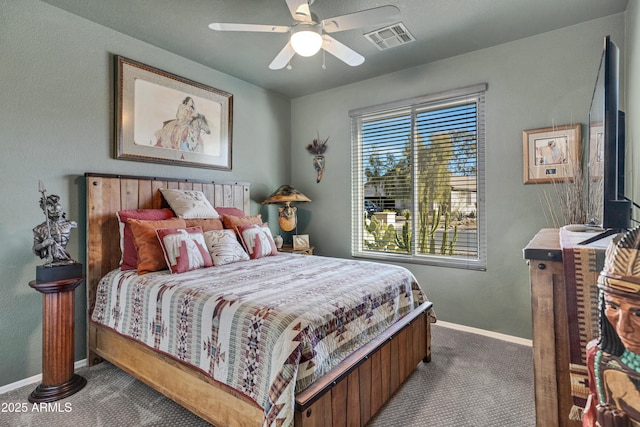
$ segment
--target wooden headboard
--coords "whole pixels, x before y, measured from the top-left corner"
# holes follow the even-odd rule
[[[170,178],[142,177],[86,173],[86,251],[86,260],[87,308],[89,316],[94,304],[96,288],[100,278],[110,271],[118,267],[121,256],[119,244],[119,230],[115,212],[120,210],[168,207],[159,190],[160,188],[194,190],[202,191],[214,207],[235,207],[241,209],[249,216],[250,210],[250,184],[239,182],[211,182]]]

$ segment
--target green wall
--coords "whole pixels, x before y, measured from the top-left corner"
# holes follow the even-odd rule
[[[541,191],[551,190],[550,185],[522,185],[522,130],[586,122],[600,58],[603,37],[608,34],[622,47],[624,43],[624,13],[509,43],[292,100],[292,179],[297,188],[314,201],[301,207],[309,212],[310,222],[306,229],[318,254],[349,257],[351,244],[350,195],[350,183],[350,135],[349,110],[486,82],[486,200],[488,235],[487,272],[405,264],[415,275],[434,305],[437,315],[442,320],[522,337],[531,337],[531,312],[528,268],[522,256],[522,249],[539,229],[547,226],[540,202]],[[304,148],[318,133],[324,138],[329,137],[324,179],[317,185],[310,155]]]
[[[44,262],[31,253],[32,228],[44,220],[39,204],[38,180],[42,179],[50,193],[60,195],[68,217],[79,222],[67,248],[74,259],[84,262],[85,221],[84,172],[96,172],[152,176],[252,182],[253,210],[256,214],[260,208],[257,204],[289,178],[290,160],[286,155],[290,138],[290,100],[286,98],[185,59],[35,0],[0,0],[0,134],[2,183],[0,193],[4,206],[0,229],[0,290],[0,386],[41,373],[41,295],[27,285],[35,276],[35,268]],[[126,161],[113,159],[114,55],[121,55],[198,82],[229,92],[234,95],[233,168],[231,172]],[[83,286],[76,291],[76,361],[85,358],[85,293]]]

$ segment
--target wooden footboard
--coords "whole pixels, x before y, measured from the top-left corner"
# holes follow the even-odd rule
[[[93,341],[90,345],[96,355],[108,361],[176,402],[190,411],[216,426],[261,426],[264,414],[262,409],[245,397],[214,381],[203,373],[161,353],[156,352],[146,346],[105,327],[92,322],[90,334]]]
[[[175,188],[199,190],[216,206],[235,206],[249,214],[250,198],[248,183],[215,183],[174,179],[90,174],[86,174],[87,208],[87,356],[90,365],[107,360],[216,426],[262,426],[263,410],[249,399],[230,388],[218,383],[200,371],[111,330],[90,321],[90,315],[95,303],[95,293],[99,279],[110,270],[117,268],[120,258],[118,225],[114,213],[123,209],[156,208],[164,205],[157,188]],[[427,302],[406,315],[381,335],[346,359],[335,368],[296,396],[295,409],[295,426],[310,427],[362,426],[376,413],[422,360],[430,361],[430,324],[433,320],[431,313],[431,302]]]
[[[420,361],[430,362],[431,326],[431,302],[426,302],[410,313],[375,339],[352,354],[335,368],[296,396],[295,427],[319,427],[362,426],[368,422],[414,370]]]
[[[430,343],[431,303],[427,302],[407,315],[374,340],[351,355],[335,368],[296,396],[295,413],[295,427],[315,427],[364,426],[393,394],[421,361],[428,361],[430,357]],[[89,335],[92,341],[89,345],[95,354],[107,360],[209,422],[219,427],[228,426],[262,426],[263,412],[254,402],[232,389],[218,383],[198,370],[193,368],[105,327],[91,322]]]

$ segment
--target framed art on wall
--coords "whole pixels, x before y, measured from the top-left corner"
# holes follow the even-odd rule
[[[524,184],[539,183],[550,183],[556,181],[567,180],[572,181],[580,167],[581,124],[575,124],[528,130],[523,130],[523,178]]]
[[[116,56],[116,142],[115,153],[117,159],[144,161],[227,170],[231,170],[232,122],[233,96],[228,93],[172,74],[120,56]]]

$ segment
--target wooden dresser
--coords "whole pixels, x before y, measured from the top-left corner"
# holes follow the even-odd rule
[[[528,262],[529,266],[531,290],[532,326],[535,392],[536,424],[539,427],[568,426],[580,426],[578,422],[570,422],[569,413],[572,405],[568,365],[568,324],[566,316],[566,300],[562,256],[559,240],[559,233],[557,229],[542,229],[524,249],[524,257]]]
[[[584,352],[584,341],[594,337],[591,328],[587,325],[587,332],[583,333],[585,320],[589,324],[593,319],[593,301],[597,296],[597,289],[594,283],[588,285],[589,293],[586,298],[590,300],[585,304],[584,285],[578,296],[574,281],[566,278],[576,278],[583,281],[583,273],[584,263],[580,264],[568,259],[563,260],[563,249],[588,252],[591,260],[591,273],[587,281],[592,282],[609,240],[602,240],[595,244],[584,247],[572,243],[595,235],[595,233],[576,233],[572,235],[564,230],[562,238],[558,229],[541,229],[524,249],[523,254],[529,265],[531,293],[533,353],[535,389],[536,418],[538,427],[571,426],[580,427],[582,422],[572,420],[570,415],[573,407],[575,419],[574,395],[585,385],[582,379],[582,367],[576,361],[576,352]],[[581,342],[576,345],[576,337],[580,329]],[[571,271],[565,272],[565,264]],[[572,393],[572,380],[574,389]]]

